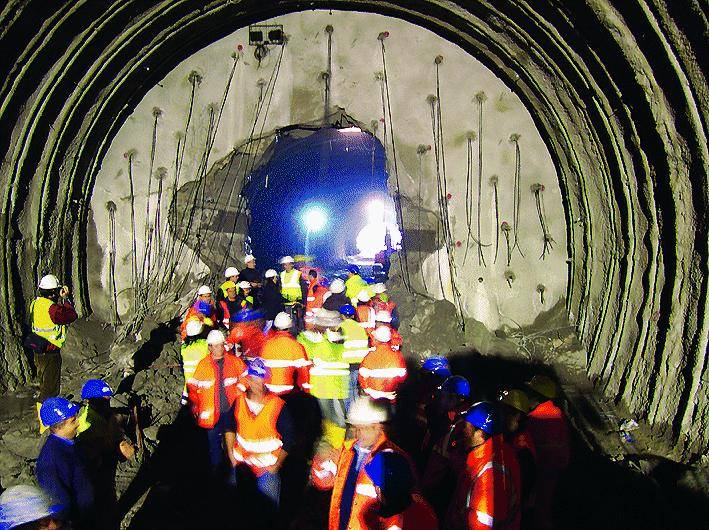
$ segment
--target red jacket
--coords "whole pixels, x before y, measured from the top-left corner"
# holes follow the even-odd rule
[[[261,357],[270,371],[266,384],[271,392],[281,395],[292,391],[296,385],[305,391],[309,391],[310,387],[309,378],[309,371],[312,363],[308,358],[304,347],[286,331],[275,331],[267,335],[261,352]]]
[[[216,392],[216,380],[217,366],[215,360],[209,355],[199,362],[193,376],[187,383],[188,394],[193,413],[200,427],[211,429],[215,426],[219,419],[221,413],[218,392]],[[228,353],[224,355],[223,371],[222,376],[227,397],[230,407],[237,398],[246,389],[240,381],[247,375],[247,368],[243,360]]]
[[[549,400],[540,404],[527,415],[527,429],[534,443],[540,470],[542,474],[544,469],[564,470],[568,465],[570,452],[569,447],[569,431],[567,421],[563,412],[553,401]]]
[[[506,530],[518,530],[520,526],[520,504],[519,497],[521,488],[519,468],[513,449],[504,441],[502,435],[497,435],[490,438],[484,443],[472,449],[468,455],[465,468],[460,476],[457,487],[448,512],[448,527],[452,530],[488,530],[492,528]]]
[[[247,321],[247,323],[236,323],[231,330],[225,342],[239,348],[234,350],[235,354],[239,352],[246,358],[253,358],[260,357],[264,343],[265,337],[261,329],[257,326]]]
[[[362,391],[374,399],[382,399],[395,400],[397,391],[406,378],[407,374],[406,364],[400,352],[392,349],[387,343],[379,343],[363,360],[359,368],[358,380]]]

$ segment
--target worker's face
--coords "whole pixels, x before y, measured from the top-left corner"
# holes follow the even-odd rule
[[[246,267],[250,269],[254,269],[256,265],[256,261],[255,259],[246,263]]]
[[[249,296],[251,291],[251,290],[250,286],[249,288],[242,288],[242,290],[244,294],[244,296]]]
[[[285,263],[284,262],[283,267],[285,271],[289,271],[293,269],[293,264],[291,263]]]
[[[238,278],[238,275],[234,275],[229,277],[228,276],[228,280],[233,282],[236,283]]]
[[[77,433],[78,427],[79,425],[78,418],[76,415],[72,417],[65,420],[58,426],[53,430],[56,434],[65,439],[71,440],[75,438]]]
[[[214,359],[220,359],[223,357],[225,349],[224,350],[224,345],[225,344],[221,343],[219,344],[215,344],[209,345],[210,354],[211,354]]]
[[[251,375],[248,378],[248,385],[250,394],[257,396],[263,396],[266,392],[265,381],[263,378]]]
[[[382,424],[375,424],[373,425],[355,425],[354,428],[355,435],[361,448],[372,448],[382,434],[383,430]]]
[[[236,297],[237,293],[235,288],[231,288],[227,289],[227,295],[229,299],[234,300]]]
[[[515,433],[520,429],[523,416],[523,414],[519,411],[510,407],[505,407],[504,411],[505,431],[509,433]]]
[[[476,428],[466,421],[462,421],[461,430],[459,433],[459,439],[461,446],[467,450],[472,449],[484,443],[485,441],[485,437],[484,432]]]
[[[199,296],[199,299],[209,303],[212,299],[212,295],[208,293],[209,294],[204,294]]]
[[[64,524],[60,520],[50,517],[49,518],[45,518],[37,522],[37,530],[58,530],[64,528]]]

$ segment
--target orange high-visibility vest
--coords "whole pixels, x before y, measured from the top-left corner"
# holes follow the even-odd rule
[[[233,450],[233,454],[236,460],[249,466],[256,476],[261,476],[266,472],[266,468],[275,464],[282,450],[282,440],[276,426],[277,421],[285,402],[275,394],[268,394],[263,409],[255,416],[251,411],[247,403],[246,396],[242,394],[237,399],[234,413],[237,425],[236,439]]]
[[[217,365],[210,354],[199,362],[193,376],[187,383],[188,396],[197,422],[200,427],[212,429],[216,424],[222,412],[219,408],[219,396],[216,390],[216,381]],[[227,400],[231,406],[240,394],[244,391],[245,387],[241,381],[247,374],[247,368],[243,360],[230,354],[225,354],[222,374]]]
[[[216,321],[203,315],[201,312],[197,311],[194,307],[190,307],[187,312],[180,327],[180,331],[182,340],[184,341],[186,337],[186,327],[189,320],[197,320],[201,322],[203,326],[209,328],[213,328]]]
[[[399,351],[394,350],[386,343],[379,343],[363,360],[359,368],[358,378],[360,386],[364,392],[374,399],[387,399],[392,401],[396,399],[396,392],[406,378],[407,372],[405,360]]]
[[[261,357],[265,365],[271,371],[265,385],[272,392],[280,395],[290,392],[295,388],[296,384],[305,391],[309,391],[310,387],[309,378],[309,372],[312,362],[308,359],[305,349],[298,341],[294,339],[288,331],[277,331],[268,335],[264,343],[261,353]]]
[[[304,319],[306,323],[311,323],[314,321],[315,315],[322,307],[324,302],[323,298],[328,289],[322,286],[319,279],[316,279],[309,282],[305,307],[305,314]]]
[[[370,306],[366,304],[361,303],[356,306],[356,319],[364,329],[374,329],[375,325],[375,313],[374,309]]]
[[[401,350],[401,346],[403,345],[403,338],[399,332],[389,324],[379,323],[377,327],[385,326],[390,328],[391,334],[391,340],[387,343],[382,343],[374,338],[373,334],[374,328],[367,329],[367,331],[370,341],[372,347],[382,344],[388,344],[392,349],[397,351]]]
[[[265,338],[261,328],[251,322],[242,322],[233,324],[230,332],[226,340],[227,343],[238,347],[233,353],[240,353],[245,357],[251,359],[260,357]]]

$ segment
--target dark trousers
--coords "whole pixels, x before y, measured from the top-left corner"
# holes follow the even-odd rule
[[[38,402],[44,402],[46,398],[58,396],[60,392],[60,381],[62,360],[60,350],[55,350],[42,353],[34,352],[34,361],[37,372],[37,379],[40,383]]]

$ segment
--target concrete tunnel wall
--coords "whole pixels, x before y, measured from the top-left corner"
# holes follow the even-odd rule
[[[18,0],[6,3],[0,15],[2,84],[0,94],[3,201],[0,216],[6,243],[0,247],[0,296],[5,309],[0,315],[2,384],[11,387],[25,380],[26,368],[19,345],[26,308],[39,276],[50,269],[72,280],[80,311],[89,315],[93,296],[86,256],[91,233],[91,201],[96,177],[114,136],[147,92],[185,58],[243,25],[288,12],[320,7],[374,11],[409,20],[438,33],[478,59],[509,86],[530,112],[556,166],[567,223],[570,266],[567,300],[568,314],[588,352],[587,372],[605,394],[628,407],[673,440],[679,459],[705,452],[707,444],[706,352],[707,348],[706,119],[707,84],[697,58],[707,27],[706,14],[697,2],[587,0],[571,4],[508,1],[467,3],[448,1],[369,2],[365,1],[194,2],[46,2]]]

